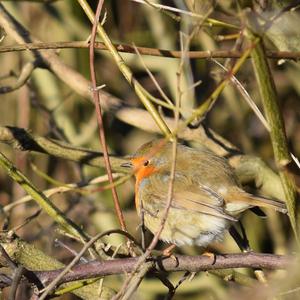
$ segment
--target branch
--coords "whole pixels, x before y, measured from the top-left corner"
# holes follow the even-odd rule
[[[168,272],[172,272],[185,271],[194,272],[233,268],[255,268],[278,269],[285,269],[289,266],[295,263],[295,258],[290,256],[256,253],[251,252],[249,253],[229,254],[215,255],[215,260],[212,264],[212,260],[210,257],[202,255],[198,256],[188,256],[176,255],[176,261],[173,257],[164,258],[160,257],[148,259],[148,262],[152,262],[154,267],[158,270]],[[62,279],[60,284],[72,281],[86,279],[100,276],[104,276],[128,273],[132,272],[139,258],[140,257],[134,258],[118,259],[106,261],[93,261],[88,263],[75,266],[70,273],[66,274]],[[46,283],[51,281],[59,275],[62,271],[62,269],[58,270],[37,272],[36,275],[42,282]]]
[[[105,167],[103,156],[101,152],[94,151],[73,146],[54,139],[47,138],[39,136],[32,134],[24,129],[15,127],[0,127],[0,142],[3,142],[12,146],[13,148],[24,151],[33,151],[50,155],[56,157],[73,161],[83,164],[99,167]],[[110,159],[111,159],[112,167],[114,171],[119,171],[124,173],[124,169],[119,166],[127,160],[111,156]]]
[[[109,50],[110,54],[125,78],[131,86],[142,103],[152,117],[163,134],[167,137],[173,136],[164,120],[160,115],[156,108],[150,100],[149,94],[137,80],[133,75],[133,74],[129,67],[128,67],[119,53],[112,43],[109,37],[101,24],[98,24],[97,28],[97,32]],[[86,0],[77,0],[80,5],[92,24],[95,17],[92,10]]]
[[[65,265],[59,261],[52,257],[46,254],[34,245],[30,244],[19,238],[15,235],[11,238],[0,236],[0,248],[3,247],[9,256],[10,259],[14,261],[17,265],[21,265],[27,270],[31,270],[33,275],[33,273],[38,271],[60,269],[65,267]],[[84,283],[81,288],[79,288],[71,292],[83,299],[98,299],[99,294],[98,293],[99,284],[100,283],[96,282],[85,287]],[[114,294],[113,290],[106,286],[102,286],[103,295],[109,295],[111,296],[103,299],[110,299]],[[7,282],[6,286],[13,283],[8,280],[5,281]],[[70,283],[63,286],[66,287],[71,287]],[[37,283],[36,279],[32,278],[33,282]],[[80,284],[80,282],[74,282],[71,284]],[[4,278],[0,278],[0,286],[3,279]],[[1,261],[1,255],[0,257],[0,263]]]
[[[88,237],[81,229],[81,228],[74,223],[63,214],[49,199],[30,182],[24,174],[15,167],[13,163],[9,160],[0,152],[0,165],[13,180],[20,185],[45,212],[57,223],[66,231],[76,237],[83,241],[87,241]]]
[[[27,63],[23,66],[19,76],[16,81],[15,83],[10,86],[4,86],[0,87],[0,94],[8,93],[16,90],[25,85],[30,78],[33,72],[37,66],[37,61],[33,61],[35,62],[29,62]]]
[[[97,29],[98,24],[104,0],[99,0],[98,3],[96,13],[93,24],[91,35],[91,40],[89,50],[89,59],[91,82],[92,82],[93,96],[94,104],[97,118],[99,139],[103,149],[103,156],[106,170],[111,186],[111,190],[113,198],[114,207],[121,227],[123,231],[127,231],[124,217],[122,212],[118,195],[114,183],[109,155],[108,154],[108,148],[106,140],[106,134],[103,121],[102,114],[102,102],[99,95],[97,87],[97,82],[95,68],[95,56],[94,45],[96,37]]]
[[[221,156],[229,156],[229,162],[235,169],[241,183],[245,184],[254,182],[256,187],[260,189],[265,194],[278,199],[284,199],[284,193],[279,177],[261,158],[254,156],[238,154],[238,149],[229,142],[211,130],[200,126],[198,128],[192,129],[187,127],[178,137],[190,142],[196,149],[198,144],[204,144],[213,151]],[[25,151],[32,151],[47,154],[56,157],[98,167],[104,167],[104,160],[101,152],[94,151],[87,149],[76,147],[56,140],[43,137],[32,134],[24,129],[15,127],[0,127],[0,141],[10,145],[15,149]],[[149,132],[159,132],[159,128],[155,124],[153,120],[145,110],[129,108],[124,108],[117,112],[117,117],[122,121]],[[110,159],[113,171],[123,173],[127,171],[119,165],[127,161],[125,158],[110,155]],[[173,119],[166,118],[169,128],[175,128]]]
[[[247,34],[249,41],[253,43],[256,42],[256,46],[253,50],[252,55],[252,61],[254,70],[266,116],[267,121],[270,127],[270,135],[276,164],[279,170],[279,173],[284,192],[289,215],[290,222],[295,235],[296,240],[300,245],[300,241],[298,235],[299,225],[299,221],[297,217],[297,191],[294,179],[290,176],[285,168],[289,164],[293,162],[289,152],[283,117],[280,110],[276,89],[276,88],[272,74],[266,58],[264,43],[261,37],[254,34],[249,27]]]
[[[64,49],[73,48],[86,49],[89,47],[89,43],[85,41],[62,41],[58,42],[44,42],[24,43],[16,45],[4,46],[0,46],[0,53],[13,52],[32,50],[45,50]],[[135,48],[138,50],[139,54],[159,57],[174,58],[180,58],[181,54],[181,50],[171,50],[154,48],[133,46],[126,44],[121,43],[117,44],[113,44],[117,51],[123,53],[129,53],[136,54]],[[187,58],[194,59],[225,58],[239,58],[244,54],[240,51],[226,50],[217,50],[211,51],[207,50],[205,51],[186,51],[185,54]],[[266,56],[271,59],[285,59],[296,60],[300,58],[300,51],[276,51],[266,50]],[[104,43],[99,41],[95,43],[94,48],[99,50],[109,51],[108,50]]]
[[[101,153],[79,149],[69,145],[64,146],[59,142],[35,136],[29,134],[37,143],[39,147],[28,148],[21,146],[26,150],[37,151],[50,154],[54,156],[79,162],[92,165],[104,166],[104,162]],[[249,170],[256,183],[257,187],[264,186],[263,192],[272,197],[283,199],[283,190],[278,175],[273,172],[264,162],[256,157],[248,157],[245,159],[241,156],[235,156],[235,168],[245,167],[245,170]],[[36,50],[31,49],[36,57],[42,57],[53,73],[55,74],[72,89],[83,96],[91,98],[90,83],[80,74],[64,64],[54,51]],[[103,110],[112,110],[118,107],[115,115],[119,120],[143,130],[150,132],[157,133],[161,132],[153,120],[145,110],[125,107],[121,107],[121,100],[101,90],[100,89],[99,93],[103,102]],[[200,126],[197,128],[185,128],[177,137],[191,142],[194,147],[197,147],[197,143],[204,144],[213,151],[219,155],[224,156],[228,155],[232,156],[232,152],[237,153],[238,149],[230,143],[209,129]],[[39,41],[30,35],[20,23],[16,27],[16,23],[5,9],[0,3],[0,23],[8,34],[19,43],[23,43],[34,42],[35,45]],[[112,167],[114,171],[123,172],[119,167],[123,160],[116,158],[115,157],[112,161]],[[174,131],[174,121],[170,118],[165,118],[169,128]],[[11,135],[4,127],[0,128],[0,141],[3,141],[1,137],[3,130],[7,134]],[[259,169],[256,170],[250,162],[255,159],[255,165],[259,165]],[[5,137],[4,142],[9,142]],[[252,181],[250,177],[248,183]],[[32,146],[34,143],[28,143]],[[15,142],[19,145],[19,141]],[[268,184],[264,183],[268,180]]]
[[[36,50],[31,51],[35,59],[36,60],[43,63],[45,67],[46,67],[55,74],[58,78],[81,96],[92,100],[92,94],[90,89],[91,83],[86,78],[76,71],[64,63],[54,51],[50,50],[47,51],[43,50]],[[36,43],[41,42],[29,33],[6,9],[0,1],[0,24],[8,35],[18,43]],[[106,111],[107,106],[112,107],[120,105],[120,100],[115,97],[104,91],[100,90],[99,93],[101,95],[104,104],[103,107]]]

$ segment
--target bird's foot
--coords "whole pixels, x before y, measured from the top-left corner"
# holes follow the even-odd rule
[[[206,251],[201,254],[204,256],[206,256],[210,258],[212,262],[212,265],[215,264],[216,260],[216,254],[208,251]]]
[[[163,256],[170,257],[174,256],[172,252],[176,246],[177,245],[173,244],[169,246],[162,251]]]
[[[173,254],[173,250],[177,247],[176,246],[175,244],[172,244],[162,251],[162,255],[165,257],[170,258],[175,261],[176,264],[178,264],[178,260],[176,256]]]

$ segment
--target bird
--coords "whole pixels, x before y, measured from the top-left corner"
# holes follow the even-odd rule
[[[238,181],[233,169],[225,158],[217,155],[204,145],[200,145],[197,149],[178,143],[176,147],[175,171],[173,183],[173,191],[169,209],[164,226],[159,239],[165,242],[176,246],[195,245],[202,247],[206,247],[213,242],[223,240],[224,233],[228,230],[231,225],[238,221],[242,213],[246,210],[253,207],[271,208],[283,213],[287,212],[286,206],[284,202],[250,194],[243,189]],[[157,139],[144,144],[120,166],[133,170],[135,177],[135,204],[138,215],[143,217],[144,225],[154,234],[159,230],[167,202],[173,156],[172,142],[161,139]]]

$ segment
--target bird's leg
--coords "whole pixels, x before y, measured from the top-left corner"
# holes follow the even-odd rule
[[[242,224],[240,220],[239,222],[242,235],[242,236],[239,234],[235,227],[232,226],[229,231],[231,235],[234,239],[242,252],[251,252],[252,250],[249,244],[248,238],[247,238],[244,226]],[[266,277],[262,269],[258,268],[253,270],[256,277],[261,283],[266,284],[267,282]]]
[[[241,229],[242,234],[240,234],[234,226],[231,226],[229,230],[229,232],[232,237],[235,241],[238,246],[242,252],[248,252],[252,251],[251,246],[250,248],[249,242],[247,238],[245,230],[241,222],[239,220],[239,224]]]
[[[247,247],[247,245],[240,234],[234,226],[232,226],[231,228],[230,226],[229,232],[231,236],[234,240],[238,246],[241,251],[243,252],[247,252],[248,245]]]
[[[241,221],[240,220],[238,221],[239,223],[242,235],[243,240],[245,244],[246,248],[245,250],[248,252],[252,251],[249,241],[247,237],[247,235],[244,227]]]
[[[145,242],[145,238],[146,228],[144,222],[144,216],[145,212],[142,204],[142,200],[141,202],[141,225],[140,223],[141,231],[141,243],[143,251],[145,251],[146,247]]]

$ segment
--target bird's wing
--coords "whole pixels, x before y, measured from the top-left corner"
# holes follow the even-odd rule
[[[201,191],[197,190],[196,192],[192,191],[174,191],[173,197],[171,205],[173,208],[184,209],[197,212],[222,218],[227,219],[231,221],[237,221],[237,219],[228,214],[224,210],[224,201],[221,195],[218,194],[206,187],[202,187]]]
[[[171,208],[176,209],[182,209],[225,219],[232,221],[236,221],[238,220],[225,211],[225,202],[222,196],[214,191],[213,189],[205,185],[195,181],[181,173],[176,173],[176,176],[173,187],[173,197],[171,203]],[[157,211],[160,211],[166,205],[168,196],[169,174],[168,172],[162,173],[155,176],[150,176],[147,185],[148,189],[139,189],[139,198],[144,199],[143,204],[143,208],[149,213],[155,215]]]

